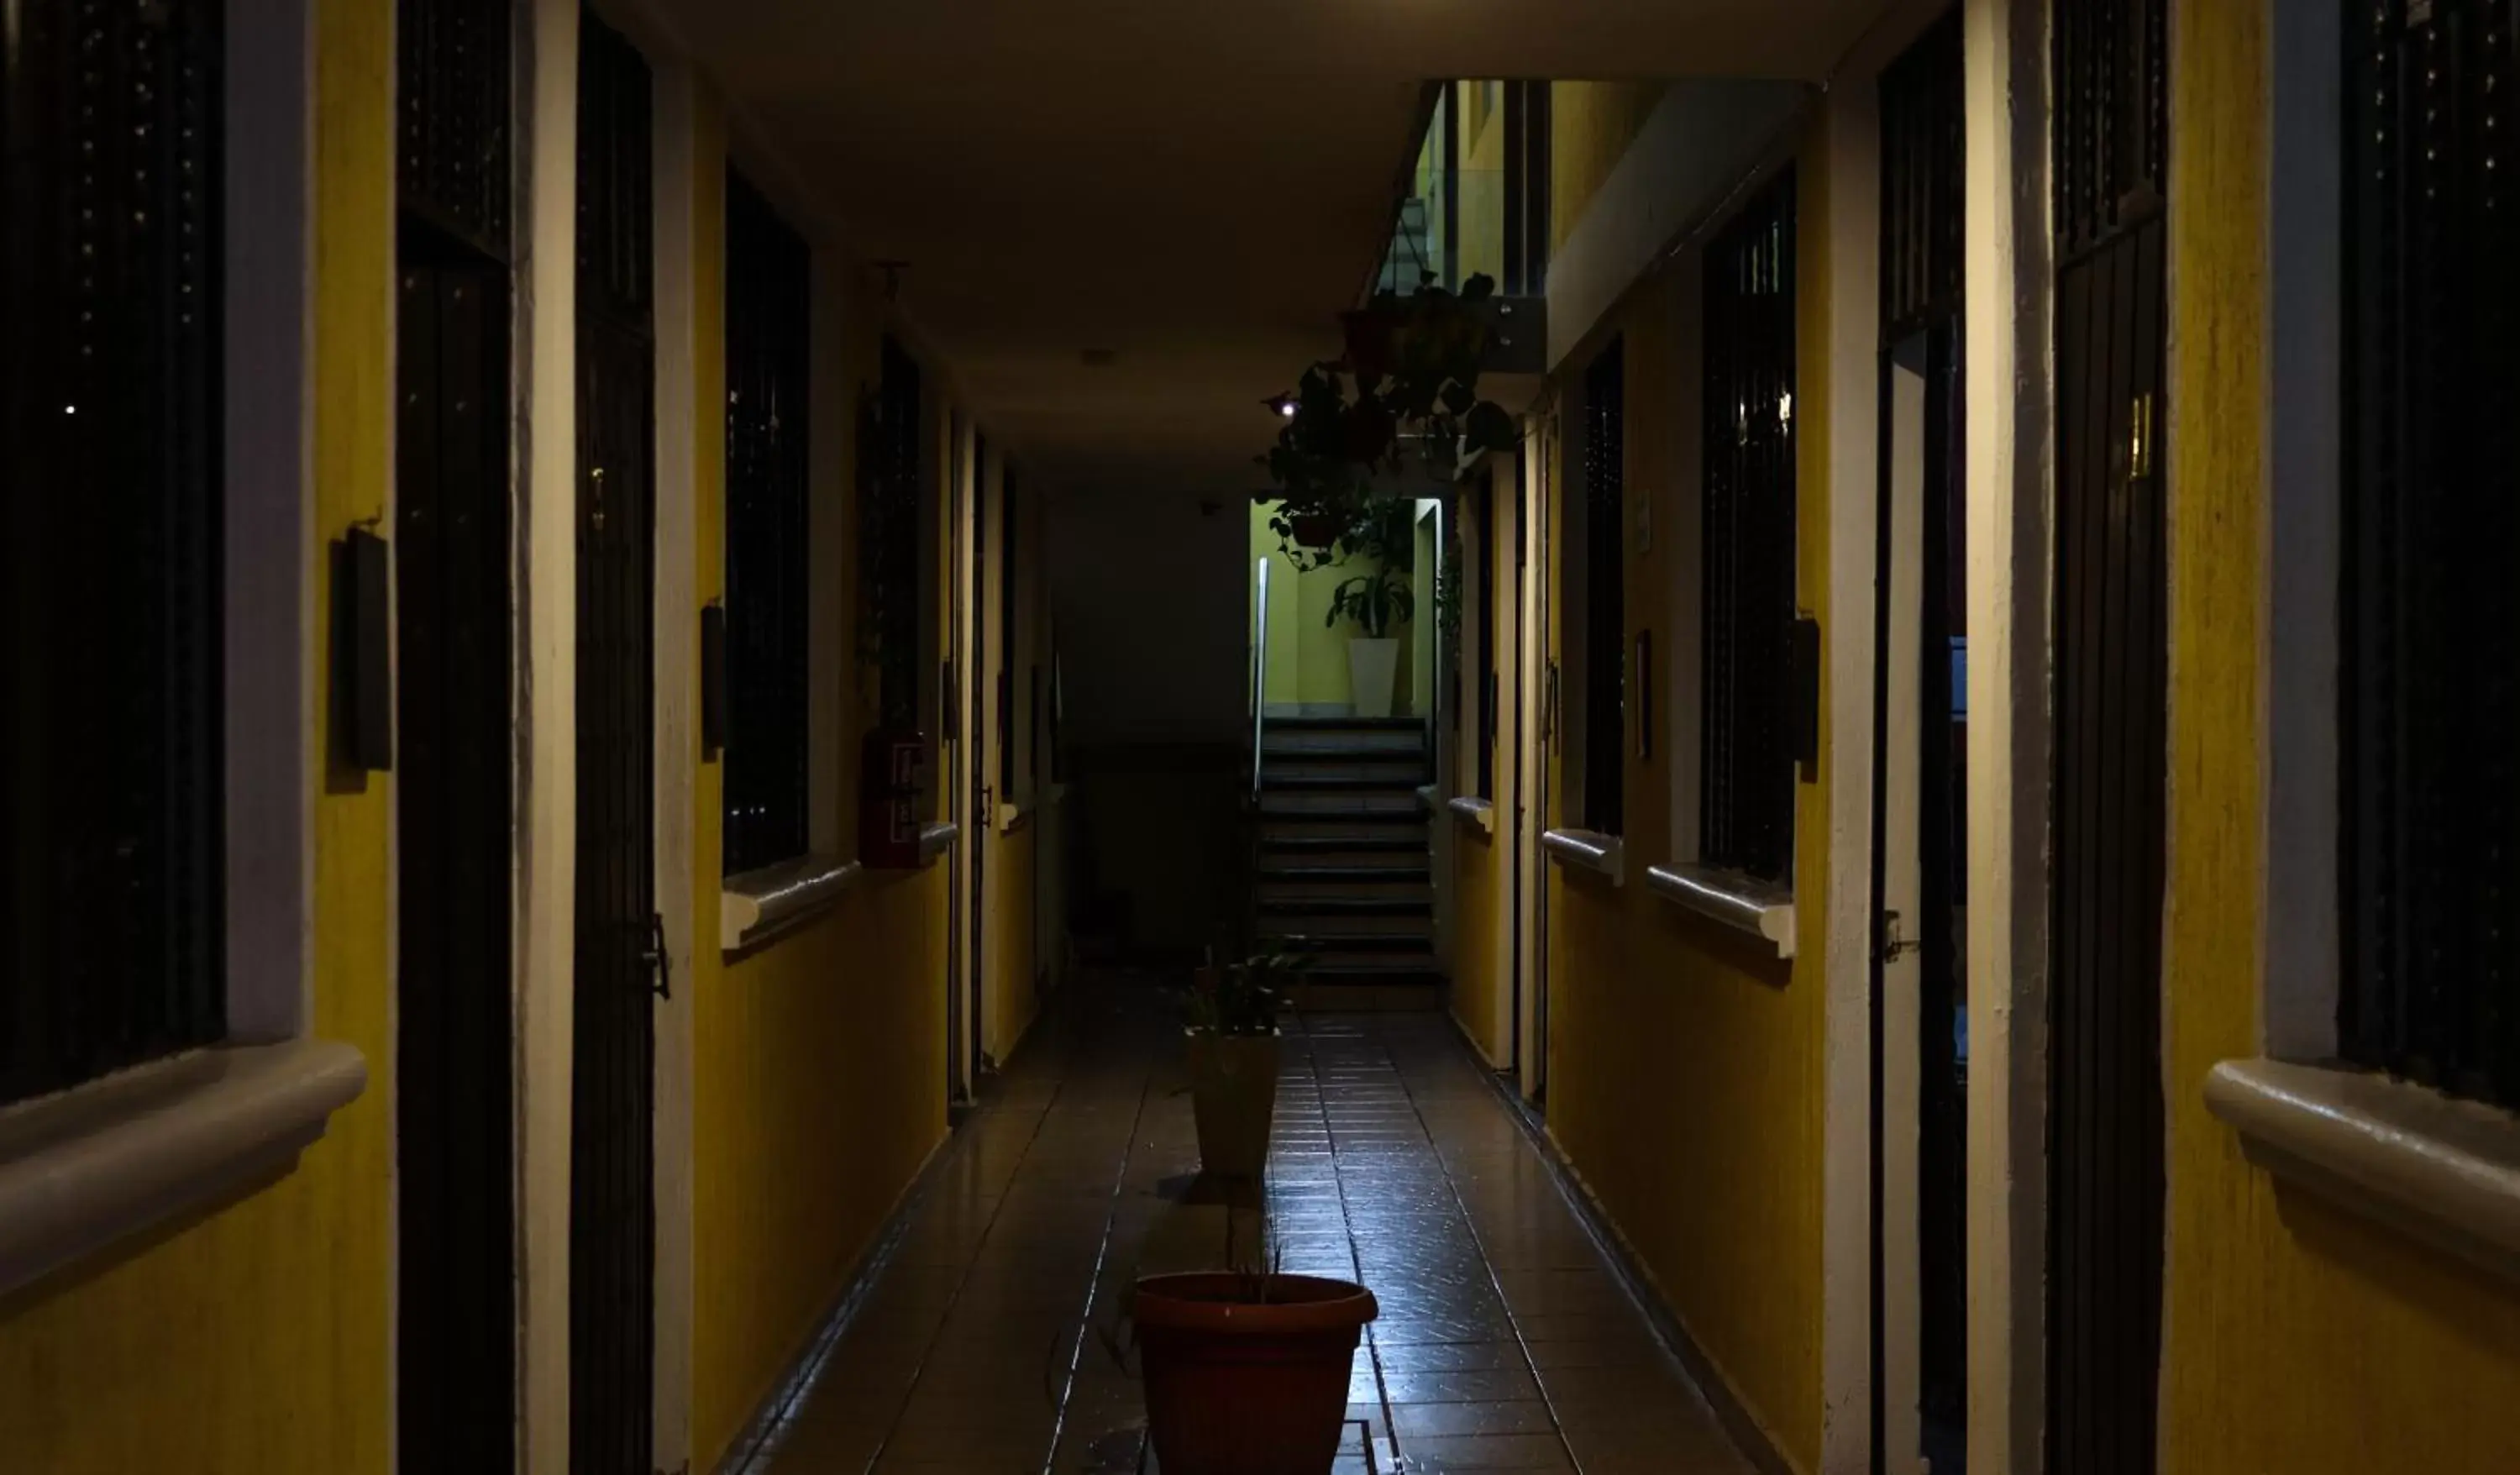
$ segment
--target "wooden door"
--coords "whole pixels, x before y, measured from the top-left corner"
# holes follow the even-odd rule
[[[652,1462],[654,1319],[653,1001],[665,980],[653,876],[653,395],[651,85],[647,65],[624,39],[589,14],[581,19],[577,348],[577,834],[571,1207],[571,1468],[575,1475],[650,1475]]]

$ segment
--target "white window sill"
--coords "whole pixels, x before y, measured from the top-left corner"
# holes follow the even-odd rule
[[[2215,1067],[2204,1089],[2209,1109],[2238,1132],[2247,1156],[2267,1171],[2331,1202],[2453,1253],[2501,1277],[2520,1280],[2520,1116],[2490,1106],[2452,1099],[2428,1089],[2373,1073],[2258,1058],[2225,1061]]]
[[[1030,823],[1037,804],[1031,796],[1002,801],[998,804],[996,816],[998,832],[1003,835],[1014,833]]]
[[[1447,806],[1456,821],[1467,827],[1473,827],[1485,833],[1494,834],[1494,804],[1488,799],[1465,796],[1457,796],[1448,800]]]
[[[0,1109],[0,1296],[193,1207],[214,1203],[236,1190],[284,1174],[326,1131],[332,1114],[360,1095],[368,1079],[365,1062],[353,1046],[302,1038],[283,1044],[211,1048],[129,1069],[71,1090]]]
[[[721,908],[721,949],[730,954],[755,947],[799,925],[834,905],[839,895],[863,873],[859,862],[810,855],[728,877],[723,884]]]
[[[1769,942],[1781,960],[1795,957],[1795,906],[1788,889],[1728,870],[1691,863],[1648,867],[1645,879],[1652,890],[1685,910]]]
[[[1414,790],[1422,811],[1431,816],[1441,813],[1444,807],[1438,786],[1432,783],[1418,786]]]
[[[1562,867],[1589,870],[1607,876],[1613,886],[1624,884],[1624,844],[1618,836],[1586,829],[1550,829],[1543,832],[1541,839],[1543,851],[1552,862]]]

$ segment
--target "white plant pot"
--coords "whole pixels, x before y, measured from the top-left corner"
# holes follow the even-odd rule
[[[1391,715],[1400,642],[1394,638],[1353,638],[1348,647],[1354,712],[1359,717],[1386,717]]]

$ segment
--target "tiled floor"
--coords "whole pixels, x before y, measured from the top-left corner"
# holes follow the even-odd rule
[[[1262,1215],[1228,1206],[1197,1180],[1194,1131],[1168,997],[1144,983],[1079,981],[1075,998],[1023,1050],[988,1105],[962,1130],[820,1367],[765,1441],[746,1475],[931,1471],[935,1475],[1131,1474],[1152,1468],[1122,1312],[1137,1274],[1216,1266],[1249,1254]],[[1382,1308],[1351,1370],[1350,1433],[1338,1472],[1552,1471],[1690,1475],[1750,1469],[1607,1266],[1539,1155],[1439,1015],[1311,1015],[1288,1021],[1265,1218],[1285,1269],[1362,1279]]]

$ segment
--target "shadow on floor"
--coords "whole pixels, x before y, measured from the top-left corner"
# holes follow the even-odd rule
[[[1334,1475],[1507,1470],[1668,1475],[1750,1470],[1561,1193],[1555,1178],[1441,1014],[1305,1014],[1288,1021],[1266,1190],[1201,1176],[1172,1001],[1143,975],[1080,978],[934,1168],[874,1274],[828,1338],[819,1367],[739,1469],[750,1475],[919,1472],[940,1475],[1115,1475],[1151,1469],[1124,1310],[1138,1274],[1273,1264],[1290,1272],[1361,1280],[1383,1308],[1351,1370],[1349,1430]]]

